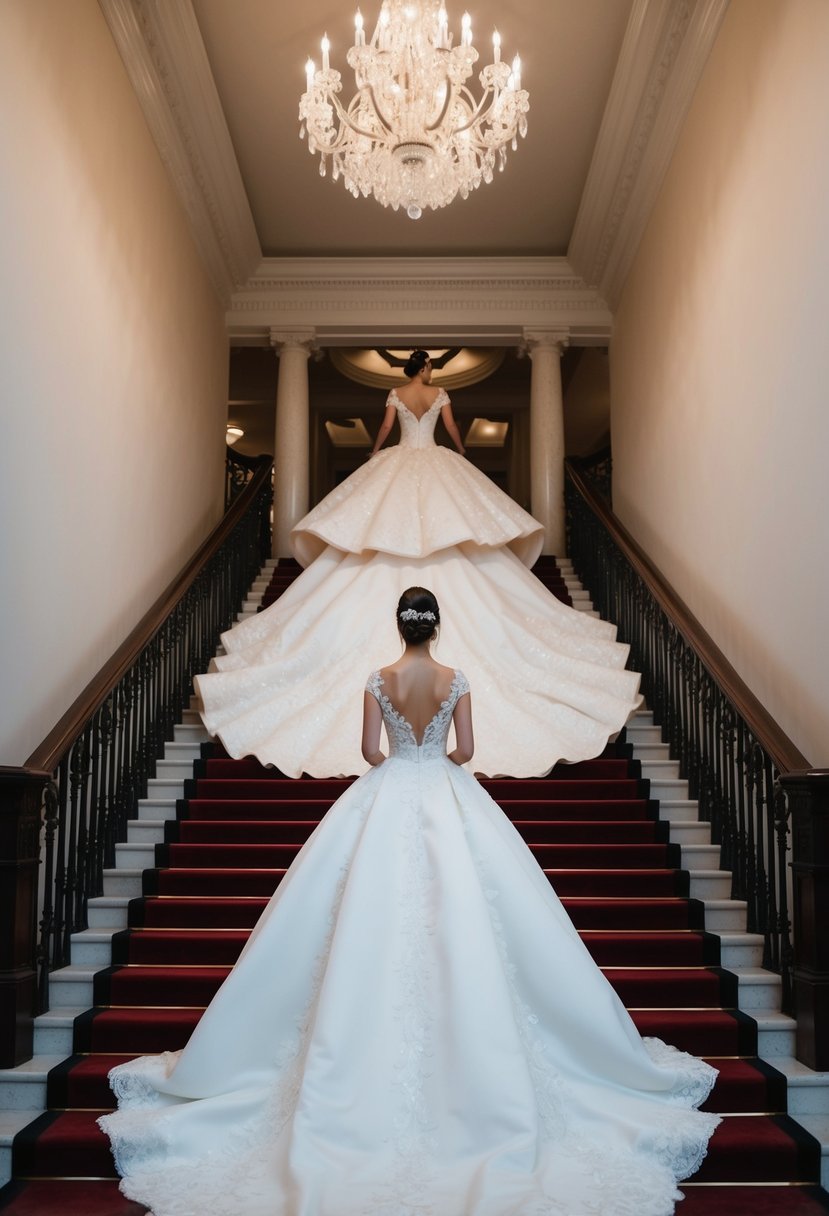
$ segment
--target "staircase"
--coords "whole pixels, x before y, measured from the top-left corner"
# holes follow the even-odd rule
[[[707,1108],[725,1114],[700,1173],[687,1185],[681,1216],[826,1216],[829,1198],[819,1187],[829,1124],[829,1079],[793,1061],[793,1021],[779,1012],[779,979],[761,969],[762,939],[744,932],[745,907],[729,898],[730,876],[718,868],[719,855],[648,713],[642,711],[627,728],[626,737],[594,761],[557,768],[548,778],[483,782],[529,843],[597,962],[624,1001],[639,1030],[706,1057],[721,1071]],[[347,783],[340,780],[287,780],[251,760],[233,761],[207,741],[194,710],[177,730],[105,884],[105,894],[89,904],[89,928],[73,938],[72,965],[52,975],[52,1009],[36,1022],[36,1055],[28,1065],[0,1073],[0,1177],[13,1179],[0,1193],[0,1210],[16,1216],[139,1216],[143,1210],[117,1193],[108,1143],[94,1121],[111,1103],[105,1075],[115,1064],[136,1054],[181,1047],[240,951],[254,923],[303,841]],[[554,594],[585,612],[593,609],[566,563],[543,558],[536,572]],[[249,614],[275,600],[299,571],[287,561],[263,570],[242,610]]]

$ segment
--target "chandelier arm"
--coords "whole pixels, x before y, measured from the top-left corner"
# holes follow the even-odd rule
[[[332,147],[339,143],[342,127],[346,127],[355,134],[365,137],[374,142],[378,137],[378,133],[363,129],[352,119],[349,113],[343,106],[338,97],[332,94],[329,99],[335,110],[341,122],[341,131]],[[385,119],[375,105],[375,109],[382,122],[387,126]],[[363,90],[362,88],[352,99],[351,105]]]
[[[439,128],[443,122],[454,94],[454,89],[447,75],[446,80],[446,94],[442,108],[436,121],[425,128],[428,131],[433,131]]]
[[[367,88],[374,110],[381,122],[386,132],[390,137],[395,135],[394,127],[388,120],[379,105],[375,94],[373,85],[368,85]],[[377,139],[375,134],[373,138]]]
[[[452,134],[457,135],[467,130],[480,121],[486,121],[493,109],[497,100],[497,96],[493,94],[492,88],[488,88],[475,108],[468,122],[461,126],[452,129]],[[465,86],[461,86],[460,92],[466,95],[472,105],[475,106],[475,98],[469,89]],[[484,106],[492,93],[487,110],[482,113]]]

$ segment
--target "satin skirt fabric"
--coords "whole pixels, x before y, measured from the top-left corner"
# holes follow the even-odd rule
[[[559,760],[573,762],[597,756],[639,705],[638,674],[624,670],[629,648],[616,642],[614,626],[561,604],[507,547],[486,548],[467,541],[417,559],[385,553],[346,553],[329,546],[271,607],[231,629],[222,639],[227,653],[214,661],[208,674],[195,678],[207,730],[219,737],[231,756],[253,755],[290,776],[356,775],[366,770],[359,749],[363,684],[367,671],[384,666],[402,652],[393,614],[401,592],[411,585],[423,585],[436,593],[441,609],[440,638],[431,651],[438,661],[464,670],[472,689],[476,747],[471,769],[487,775],[542,776]]]
[[[298,523],[291,536],[292,551],[303,566],[308,566],[328,545],[353,554],[382,552],[401,557],[420,558],[468,541],[480,547],[507,546],[529,567],[541,553],[544,527],[473,465],[451,450],[434,444],[430,432],[421,448],[405,442],[376,454],[330,493]],[[426,417],[421,425],[425,430],[435,419]]]
[[[641,1040],[619,999],[592,960],[520,835],[473,777],[443,757],[421,763],[392,758],[351,786],[318,826],[281,883],[231,974],[198,1025],[186,1050],[120,1065],[110,1076],[120,1110],[99,1120],[112,1141],[125,1195],[150,1206],[156,1216],[532,1216],[669,1216],[679,1195],[675,1182],[697,1169],[718,1119],[694,1110],[711,1090],[714,1069],[655,1040]]]

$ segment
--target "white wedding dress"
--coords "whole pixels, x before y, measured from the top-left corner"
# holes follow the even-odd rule
[[[717,1074],[710,1066],[654,1039],[643,1040],[580,939],[521,836],[473,777],[446,758],[447,738],[455,705],[469,687],[460,671],[418,745],[412,728],[385,696],[380,672],[369,677],[368,689],[380,703],[390,747],[390,757],[351,786],[320,823],[284,877],[237,962],[183,1050],[120,1065],[109,1075],[120,1109],[99,1121],[111,1139],[124,1193],[162,1216],[666,1216],[680,1197],[675,1182],[697,1170],[719,1117],[692,1109],[705,1099]]]
[[[400,594],[411,585],[425,586],[436,595],[441,609],[441,638],[433,654],[463,668],[475,690],[476,744],[474,770],[489,775],[540,776],[561,759],[572,762],[597,756],[639,704],[638,675],[625,669],[628,647],[615,642],[615,627],[561,604],[528,569],[541,552],[543,527],[464,458],[434,443],[435,422],[448,398],[441,389],[430,409],[419,419],[391,392],[401,426],[401,443],[376,455],[301,520],[291,535],[295,554],[307,568],[272,606],[222,635],[225,654],[214,660],[209,673],[195,678],[207,730],[219,737],[231,756],[253,755],[290,776],[352,775],[366,770],[360,754],[360,694],[365,671],[388,662],[401,649],[393,614]]]

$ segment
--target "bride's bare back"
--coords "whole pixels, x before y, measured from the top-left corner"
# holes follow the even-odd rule
[[[397,663],[382,669],[380,673],[384,683],[384,691],[394,707],[411,726],[418,744],[422,742],[424,732],[439,710],[443,702],[448,699],[454,677],[454,670],[439,664],[431,658],[411,660],[405,654]]]
[[[397,662],[380,670],[384,693],[394,708],[411,725],[417,744],[421,745],[426,729],[450,695],[455,670],[438,663],[419,647],[410,647]],[[474,746],[470,697],[468,693],[459,698],[453,713],[457,747],[447,756],[456,763],[464,764],[472,757]],[[386,758],[379,750],[382,715],[376,700],[368,691],[365,695],[362,749],[364,758],[372,765],[380,764]]]
[[[416,417],[420,418],[431,408],[440,393],[440,389],[424,383],[418,379],[412,381],[401,387],[394,390],[397,397]]]

